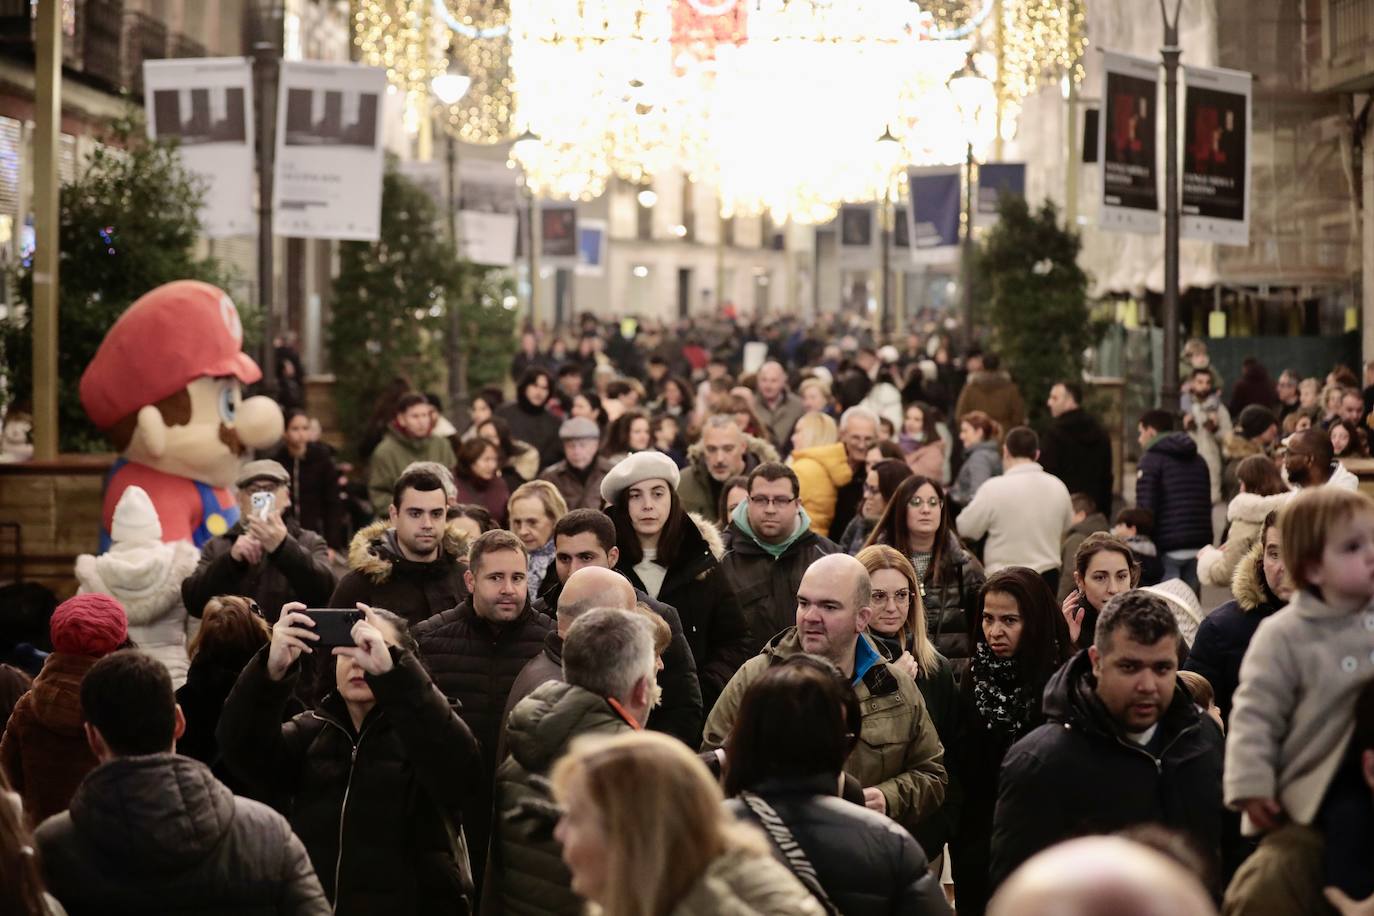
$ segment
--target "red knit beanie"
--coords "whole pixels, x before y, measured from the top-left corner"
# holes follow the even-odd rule
[[[100,658],[112,652],[125,642],[127,635],[127,615],[121,603],[110,595],[92,593],[75,596],[59,605],[51,618],[50,631],[54,651]]]

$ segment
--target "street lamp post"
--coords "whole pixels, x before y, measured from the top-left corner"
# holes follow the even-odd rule
[[[1177,78],[1181,49],[1179,45],[1178,28],[1182,0],[1175,0],[1173,17],[1170,21],[1164,0],[1159,0],[1164,29],[1164,44],[1161,51],[1165,72],[1165,228],[1163,326],[1163,357],[1161,395],[1161,406],[1170,411],[1177,410],[1179,403],[1179,254],[1180,220],[1177,149],[1178,142],[1177,105]]]
[[[881,201],[881,297],[880,330],[884,337],[893,331],[893,310],[891,254],[895,217],[892,189],[894,172],[899,163],[901,152],[901,144],[887,126],[877,141],[885,172],[884,192]]]
[[[449,373],[449,408],[452,422],[460,430],[466,427],[468,408],[468,388],[467,384],[468,364],[467,353],[463,343],[461,312],[462,297],[466,292],[462,287],[451,290],[447,308],[446,348]],[[446,211],[448,235],[455,263],[461,262],[462,255],[457,216],[457,152],[456,141],[452,130],[445,130],[447,179]],[[466,94],[471,85],[471,77],[452,71],[435,77],[431,83],[432,92],[446,110]]]
[[[535,222],[537,214],[536,200],[526,171],[524,186],[527,203],[527,245],[526,249],[530,289],[529,298],[529,320],[532,327],[536,323],[538,296],[538,258],[536,249],[537,235]],[[537,134],[527,127],[512,145],[512,151],[520,161],[524,161],[526,157],[515,152],[519,148],[527,149],[543,142]]]
[[[975,194],[973,177],[976,164],[974,149],[975,136],[979,129],[979,120],[985,108],[996,105],[995,92],[990,81],[976,70],[971,52],[963,67],[949,78],[947,85],[963,120],[966,140],[965,175],[965,200],[961,246],[960,285],[964,344],[968,348],[973,342],[971,271]],[[993,127],[1000,132],[1000,124]]]

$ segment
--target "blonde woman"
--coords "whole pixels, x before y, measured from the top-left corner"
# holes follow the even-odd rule
[[[811,411],[799,418],[792,433],[792,451],[789,463],[799,480],[801,502],[811,520],[811,530],[822,537],[829,537],[831,524],[834,517],[838,489],[850,483],[853,476],[853,470],[848,460],[845,445],[839,441],[836,421],[827,414]]]
[[[555,832],[572,879],[572,891],[598,907],[603,916],[709,916],[724,913],[747,913],[762,916],[820,916],[824,911],[796,877],[770,855],[768,842],[757,829],[734,821],[724,807],[721,789],[698,758],[682,742],[654,732],[633,732],[609,738],[589,736],[574,743],[571,751],[556,764],[551,775],[554,795],[563,812]]]
[[[520,485],[512,494],[508,502],[508,528],[520,539],[528,554],[528,593],[537,596],[554,557],[554,529],[557,523],[569,511],[564,498],[553,484],[544,480],[533,480]]]
[[[922,821],[913,832],[932,862],[938,863],[958,809],[957,776],[952,767],[955,758],[951,749],[957,733],[959,695],[951,664],[935,647],[928,634],[925,610],[913,565],[901,552],[886,544],[875,544],[860,551],[856,557],[870,575],[873,614],[868,627],[868,635],[895,660],[894,664],[912,676],[921,692],[928,713],[945,748],[945,766],[951,778],[945,804],[935,815]]]

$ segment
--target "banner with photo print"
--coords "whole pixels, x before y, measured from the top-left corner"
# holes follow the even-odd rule
[[[254,211],[254,128],[251,62],[245,58],[197,58],[144,61],[145,108],[149,138],[156,140],[176,140],[183,167],[206,183],[205,199],[199,215],[203,234],[211,238],[251,235],[258,229]]]
[[[356,65],[283,60],[280,70],[273,205],[275,233],[282,236],[370,241],[379,239],[383,162],[382,133],[382,102],[387,86],[385,69]]]
[[[1249,244],[1249,217],[1252,75],[1236,70],[1185,67],[1184,137],[1180,237],[1243,247]]]
[[[1025,198],[1026,168],[1025,163],[988,163],[978,165],[976,186],[977,200],[975,224],[980,227],[988,227],[996,224],[999,218],[999,206],[1003,194]]]
[[[1103,229],[1156,235],[1161,229],[1159,174],[1156,138],[1159,112],[1158,95],[1158,62],[1107,51],[1103,53],[1104,79],[1101,116],[1099,122],[1098,148],[1102,164],[1102,196],[1099,224]]]
[[[880,228],[877,224],[874,206],[867,204],[842,204],[836,219],[838,230],[838,265],[840,269],[861,271],[874,269],[879,263]]]

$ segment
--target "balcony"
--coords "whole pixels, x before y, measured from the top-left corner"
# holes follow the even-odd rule
[[[1374,88],[1374,0],[1322,0],[1323,58],[1312,69],[1312,89],[1324,92],[1364,92]]]
[[[123,87],[122,47],[123,0],[86,0],[84,11],[83,60],[83,72],[107,90],[118,92]]]
[[[145,60],[163,59],[169,55],[168,31],[164,23],[146,14],[139,12],[126,12],[124,21],[123,54],[123,83],[135,97],[141,98],[143,94],[143,64]]]

